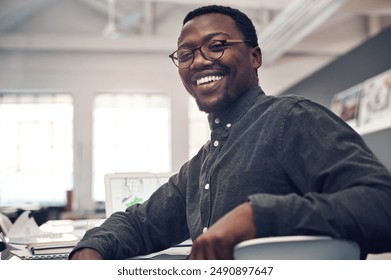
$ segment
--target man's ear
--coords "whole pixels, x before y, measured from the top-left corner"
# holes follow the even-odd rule
[[[257,69],[261,67],[262,63],[262,55],[261,50],[259,46],[252,48],[251,57],[251,61],[254,69]]]

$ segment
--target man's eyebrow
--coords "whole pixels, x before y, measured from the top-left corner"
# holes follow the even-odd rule
[[[206,42],[217,36],[222,35],[230,36],[229,35],[229,34],[222,32],[214,32],[216,33],[211,33],[205,36],[205,39],[204,37],[203,42]],[[186,43],[182,43],[184,44],[179,45],[180,37],[178,39],[178,48],[181,47],[185,47],[189,45],[191,44]]]
[[[222,32],[216,32],[218,33],[214,33],[208,34],[206,37],[205,35],[204,42],[208,41],[214,37],[218,36],[219,35],[224,35],[228,36],[229,34]]]

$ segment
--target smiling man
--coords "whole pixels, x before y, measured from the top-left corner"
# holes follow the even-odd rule
[[[391,251],[391,175],[366,146],[361,137],[345,123],[327,109],[309,100],[299,97],[275,97],[265,95],[259,85],[258,69],[261,65],[261,54],[253,24],[248,17],[236,9],[214,5],[199,8],[191,12],[185,17],[182,30],[178,40],[178,49],[170,55],[188,92],[193,96],[201,110],[207,112],[211,130],[211,138],[190,161],[184,164],[178,173],[170,178],[169,182],[163,185],[143,204],[129,207],[125,212],[114,213],[99,227],[89,230],[70,255],[70,259],[122,259],[166,249],[189,238],[194,241],[189,259],[232,259],[234,246],[242,241],[257,237],[292,235],[324,235],[356,241],[360,246],[362,254]]]
[[[185,87],[188,91],[195,99],[200,109],[208,113],[219,113],[226,109],[232,103],[242,94],[252,87],[258,85],[257,69],[261,66],[261,53],[254,35],[249,39],[245,38],[242,32],[237,28],[233,19],[223,14],[209,14],[201,15],[194,19],[190,20],[191,14],[184,20],[187,21],[182,30],[178,43],[178,50],[170,56],[179,68],[179,73]]]

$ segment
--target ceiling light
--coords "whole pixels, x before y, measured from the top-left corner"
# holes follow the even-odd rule
[[[117,39],[120,37],[120,33],[118,30],[116,19],[116,0],[107,0],[108,8],[108,22],[105,28],[102,33],[103,36],[112,39]]]

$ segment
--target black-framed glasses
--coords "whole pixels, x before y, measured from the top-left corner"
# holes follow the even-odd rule
[[[203,58],[210,61],[214,61],[220,59],[223,55],[226,47],[231,44],[238,43],[247,43],[251,40],[231,39],[227,39],[225,40],[214,40],[208,41],[204,43],[199,47],[193,49],[182,47],[175,51],[171,54],[169,56],[177,67],[181,69],[185,69],[190,67],[194,63],[195,51],[199,50]]]

